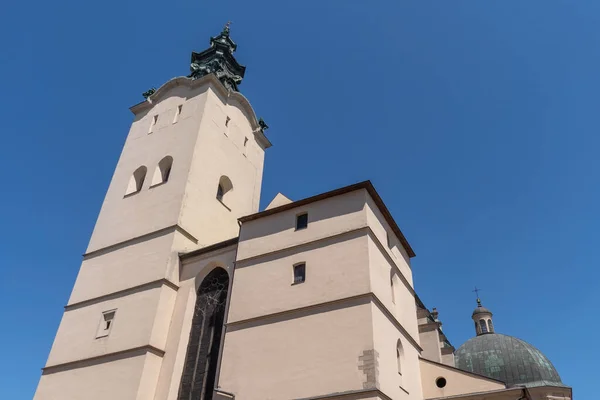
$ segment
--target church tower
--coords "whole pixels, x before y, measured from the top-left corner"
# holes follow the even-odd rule
[[[472,314],[472,318],[474,322],[476,334],[477,336],[489,333],[494,333],[494,327],[492,322],[492,318],[493,314],[490,310],[482,306],[480,298],[477,298],[477,306]]]
[[[192,52],[190,76],[171,79],[159,88],[144,93],[145,101],[131,107],[134,118],[101,209],[92,235],[35,395],[36,400],[61,399],[154,400],[165,357],[186,351],[177,348],[169,349],[168,340],[180,283],[180,254],[207,247],[237,237],[239,231],[238,218],[258,212],[265,149],[271,146],[264,134],[267,125],[257,118],[248,100],[237,91],[246,69],[233,58],[236,48],[227,25],[219,35],[210,39],[210,48],[200,53]]]

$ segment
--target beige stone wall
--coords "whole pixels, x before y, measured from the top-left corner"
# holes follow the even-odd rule
[[[440,338],[439,333],[437,329],[437,324],[433,323],[429,323],[424,325],[419,326],[419,334],[420,344],[423,348],[422,357],[439,363],[442,362],[442,357],[440,345]]]
[[[350,302],[343,302],[292,313],[249,323],[241,323],[229,327],[225,339],[219,385],[224,390],[235,393],[237,399],[253,400],[305,398],[362,389],[368,381],[369,374],[375,367],[365,355],[373,346],[370,305],[363,300],[358,299]]]
[[[195,146],[194,157],[189,167],[188,184],[185,191],[185,195],[181,210],[180,223],[188,229],[197,237],[200,244],[205,245],[222,241],[238,236],[239,232],[238,218],[258,211],[264,159],[264,151],[256,141],[251,125],[238,102],[221,96],[215,90],[209,90],[202,120],[200,126],[199,138]],[[225,195],[222,203],[216,200],[217,187],[221,176],[227,176],[233,184],[233,189]],[[245,147],[244,140],[248,139]]]
[[[282,249],[299,245],[368,226],[364,209],[366,193],[363,189],[350,193],[288,210],[252,221],[243,224],[243,228],[240,233],[240,241],[238,253],[238,260],[243,260]],[[309,221],[307,229],[295,231],[295,219],[296,215],[307,211]]]
[[[177,267],[178,261],[178,254],[173,248],[173,243],[177,234],[173,230],[169,230],[116,249],[84,259],[80,269],[68,304],[74,304],[141,285],[150,282],[165,278],[177,283],[178,275]]]
[[[368,251],[366,231],[355,231],[343,235],[282,250],[280,252],[237,264],[228,319],[230,323],[337,300],[369,292]],[[293,266],[300,262],[306,262],[306,282],[293,286]]]
[[[411,291],[412,273],[398,246],[387,247],[386,229],[390,229],[379,212],[365,190],[360,190],[322,200],[247,222],[242,225],[219,382],[222,389],[244,399],[326,397],[333,393],[364,389],[380,390],[391,398],[421,399],[420,375],[418,371],[419,341],[414,296]],[[306,262],[306,282],[293,286],[293,264]],[[400,337],[404,344],[403,359],[406,376],[398,377],[396,345]],[[308,213],[308,228],[295,232],[295,216],[304,212]],[[390,283],[391,273],[395,274],[394,297]]]
[[[69,399],[104,400],[108,399],[115,400],[126,400],[137,399],[138,391],[142,378],[142,374],[148,355],[144,353],[133,357],[123,358],[113,357],[102,363],[94,363],[75,369],[68,369],[42,376],[36,393],[34,397],[35,400],[60,400]]]
[[[420,368],[422,380],[423,395],[425,399],[446,397],[474,393],[500,390],[506,388],[503,383],[458,370],[441,364],[438,364],[422,359],[420,361]],[[436,380],[441,377],[445,378],[447,382],[445,388],[439,388],[436,384]]]
[[[384,314],[374,303],[371,307],[373,318],[373,327],[375,347],[379,355],[379,388],[392,399],[399,399],[422,400],[422,395],[419,368],[419,351],[414,345],[398,328],[392,319]],[[398,368],[397,349],[398,340],[401,341],[402,354],[401,355],[401,375]]]
[[[375,234],[382,246],[398,268],[402,275],[408,282],[412,288],[413,282],[412,271],[410,265],[410,259],[406,251],[401,244],[398,237],[396,237],[383,215],[376,205],[373,199],[367,193],[366,197],[367,203],[365,209],[367,216],[367,222],[369,226]],[[389,235],[390,242],[388,246],[387,239]]]
[[[398,271],[388,255],[386,258],[386,253],[382,245],[369,234],[369,257],[371,290],[385,306],[396,318],[417,342],[419,340],[414,296],[409,285],[398,278]],[[393,275],[394,285],[394,300],[392,297],[392,288],[390,280],[390,275]]]
[[[136,115],[115,170],[88,247],[89,252],[163,228],[177,223],[186,186],[188,182],[188,172],[192,159],[207,98],[207,86],[190,89],[179,85],[164,96],[146,113]],[[168,184],[150,188],[153,173],[159,161],[167,155],[173,156],[174,161]],[[134,171],[142,164],[149,169],[142,190],[138,193],[124,198],[130,178]],[[176,107],[183,104],[181,115],[177,123],[172,123]],[[158,114],[157,124],[149,134],[151,121]]]
[[[47,367],[117,352],[148,345],[152,345],[160,349],[164,348],[166,336],[160,321],[155,320],[160,316],[159,308],[169,308],[175,296],[175,292],[171,287],[159,286],[146,290],[138,291],[125,297],[110,299],[75,309],[66,311],[63,316],[47,362]],[[102,319],[102,312],[116,309],[115,318],[113,322],[109,336],[96,338],[97,331]]]

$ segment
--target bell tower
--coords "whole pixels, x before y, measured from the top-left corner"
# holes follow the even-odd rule
[[[189,76],[173,78],[158,88],[144,92],[145,100],[131,108],[134,118],[108,189],[70,297],[67,304],[35,396],[35,400],[60,399],[113,400],[154,399],[162,362],[168,350],[166,344],[180,279],[179,254],[238,237],[238,218],[258,211],[265,150],[271,145],[264,133],[267,124],[257,118],[249,102],[238,90],[246,69],[233,57],[237,46],[230,37],[230,28],[227,24],[220,34],[210,39],[210,47],[201,53],[192,52]]]

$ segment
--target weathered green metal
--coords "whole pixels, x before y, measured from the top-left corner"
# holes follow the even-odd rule
[[[142,94],[145,99],[146,97],[146,99],[156,92],[156,88],[152,87],[147,91]]]
[[[269,127],[263,119],[264,118],[260,117],[258,123],[260,127],[263,132],[269,128]]]
[[[230,23],[228,22],[218,36],[210,38],[210,48],[198,53],[192,52],[189,77],[193,79],[197,79],[212,73],[221,81],[226,88],[233,91],[238,91],[238,85],[241,83],[244,76],[246,67],[239,64],[232,54],[237,50],[237,46],[230,37]]]
[[[457,368],[482,375],[505,382],[508,386],[523,385],[530,387],[539,386],[564,386],[558,373],[548,358],[537,349],[528,343],[515,337],[494,333],[477,336],[469,340],[458,349],[455,354],[455,363]]]

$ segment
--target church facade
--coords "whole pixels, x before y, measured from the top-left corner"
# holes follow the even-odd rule
[[[171,79],[157,90],[144,93],[146,100],[132,107],[132,123],[35,395],[35,400],[209,400],[376,399],[569,400],[573,396],[548,359],[524,341],[495,333],[491,312],[479,304],[473,315],[477,336],[456,351],[442,331],[437,311],[427,309],[415,292],[410,261],[415,254],[372,184],[366,181],[294,202],[279,193],[264,211],[258,211],[265,152],[270,146],[264,121],[257,118],[249,102],[238,90],[246,69],[233,56],[236,48],[227,25],[206,50],[192,55],[190,76]]]

